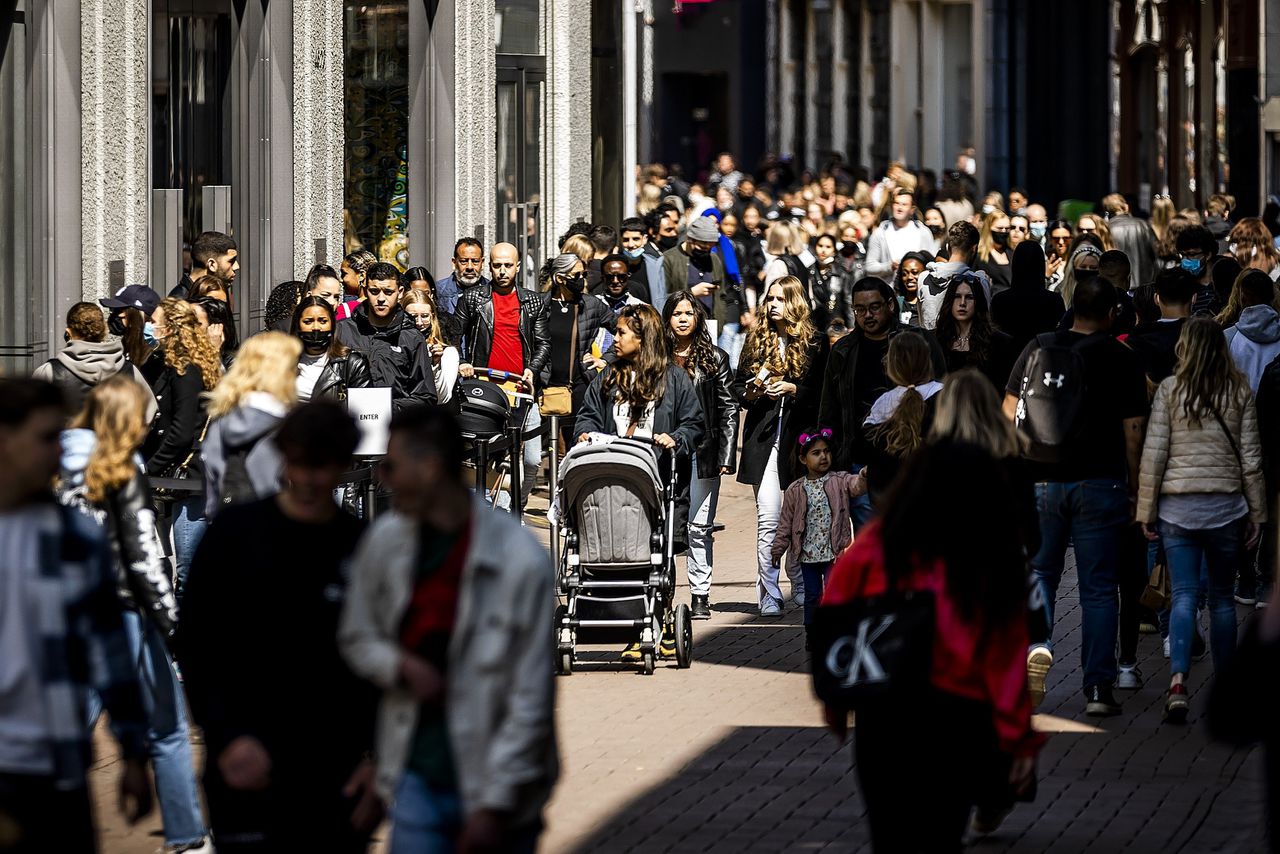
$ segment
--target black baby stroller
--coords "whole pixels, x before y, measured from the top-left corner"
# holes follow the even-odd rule
[[[496,505],[498,495],[504,487],[503,482],[509,475],[511,495],[519,495],[521,466],[511,464],[512,460],[522,460],[523,439],[522,430],[533,397],[523,391],[519,377],[503,371],[477,369],[473,379],[459,379],[456,390],[459,406],[458,419],[468,455],[468,465],[475,467],[477,490],[487,489],[491,506]],[[512,500],[512,512],[519,515],[519,500]]]
[[[672,453],[660,452],[650,441],[616,438],[606,444],[580,444],[571,449],[560,465],[558,499],[566,541],[559,571],[559,592],[566,600],[556,611],[557,673],[571,674],[578,644],[639,643],[641,661],[645,674],[652,674],[664,634],[674,642],[674,657],[680,669],[691,666],[693,650],[692,623],[687,605],[672,607],[675,585],[675,562],[673,552],[674,496]]]

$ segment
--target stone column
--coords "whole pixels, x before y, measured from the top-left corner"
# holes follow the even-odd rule
[[[81,229],[84,299],[95,299],[107,294],[110,261],[123,260],[125,283],[147,283],[149,214],[150,46],[148,0],[85,0],[80,4],[81,40]],[[149,283],[163,295],[174,283]]]
[[[317,259],[317,240],[325,240],[323,259],[331,264],[343,257],[344,159],[343,42],[343,6],[340,0],[293,0],[293,197],[294,201],[293,276],[302,280]]]
[[[556,253],[555,241],[577,217],[591,215],[592,170],[591,123],[591,0],[545,0],[544,41],[547,66],[545,120],[543,124],[543,258]]]
[[[483,227],[483,241],[488,249],[496,239],[496,161],[494,116],[496,92],[496,53],[493,0],[468,0],[454,3],[453,125],[452,129],[453,143],[455,236],[475,235],[478,227]]]

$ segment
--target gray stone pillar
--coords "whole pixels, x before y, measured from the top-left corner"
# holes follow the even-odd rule
[[[293,197],[294,203],[293,276],[302,280],[317,258],[317,240],[324,240],[322,256],[326,262],[337,262],[343,256],[344,159],[343,44],[343,4],[337,0],[293,0]]]
[[[89,299],[106,295],[110,261],[122,260],[125,283],[147,282],[150,178],[149,163],[150,25],[147,0],[85,0],[80,4],[81,40],[81,227],[84,298]],[[152,287],[163,294],[175,283],[151,282]]]
[[[578,216],[591,216],[592,185],[591,112],[591,0],[545,0],[544,39],[547,67],[546,103],[542,145],[544,169],[543,187],[544,197],[543,258],[554,256],[556,250],[555,241]]]
[[[485,250],[496,240],[496,162],[494,117],[496,92],[496,54],[494,20],[495,6],[493,0],[469,0],[454,3],[453,99],[454,196],[455,236],[474,235],[478,227],[483,227]]]

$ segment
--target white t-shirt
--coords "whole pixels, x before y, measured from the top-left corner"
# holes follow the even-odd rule
[[[884,423],[890,419],[907,391],[907,387],[898,386],[881,395],[873,404],[867,417],[863,425],[874,425]],[[943,384],[936,380],[914,387],[926,401],[943,388]]]
[[[620,402],[615,402],[613,409],[613,415],[616,435],[626,437],[632,420],[630,405]],[[634,437],[653,438],[655,403],[649,401],[632,435]]]
[[[310,357],[304,353],[300,357],[298,367],[298,376],[296,382],[297,397],[299,402],[305,402],[309,401],[316,384],[328,361],[328,354],[325,353],[315,357]]]

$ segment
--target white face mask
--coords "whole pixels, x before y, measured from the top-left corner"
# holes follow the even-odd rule
[[[972,176],[976,173],[976,160],[971,157],[965,159],[964,169],[965,173]]]

